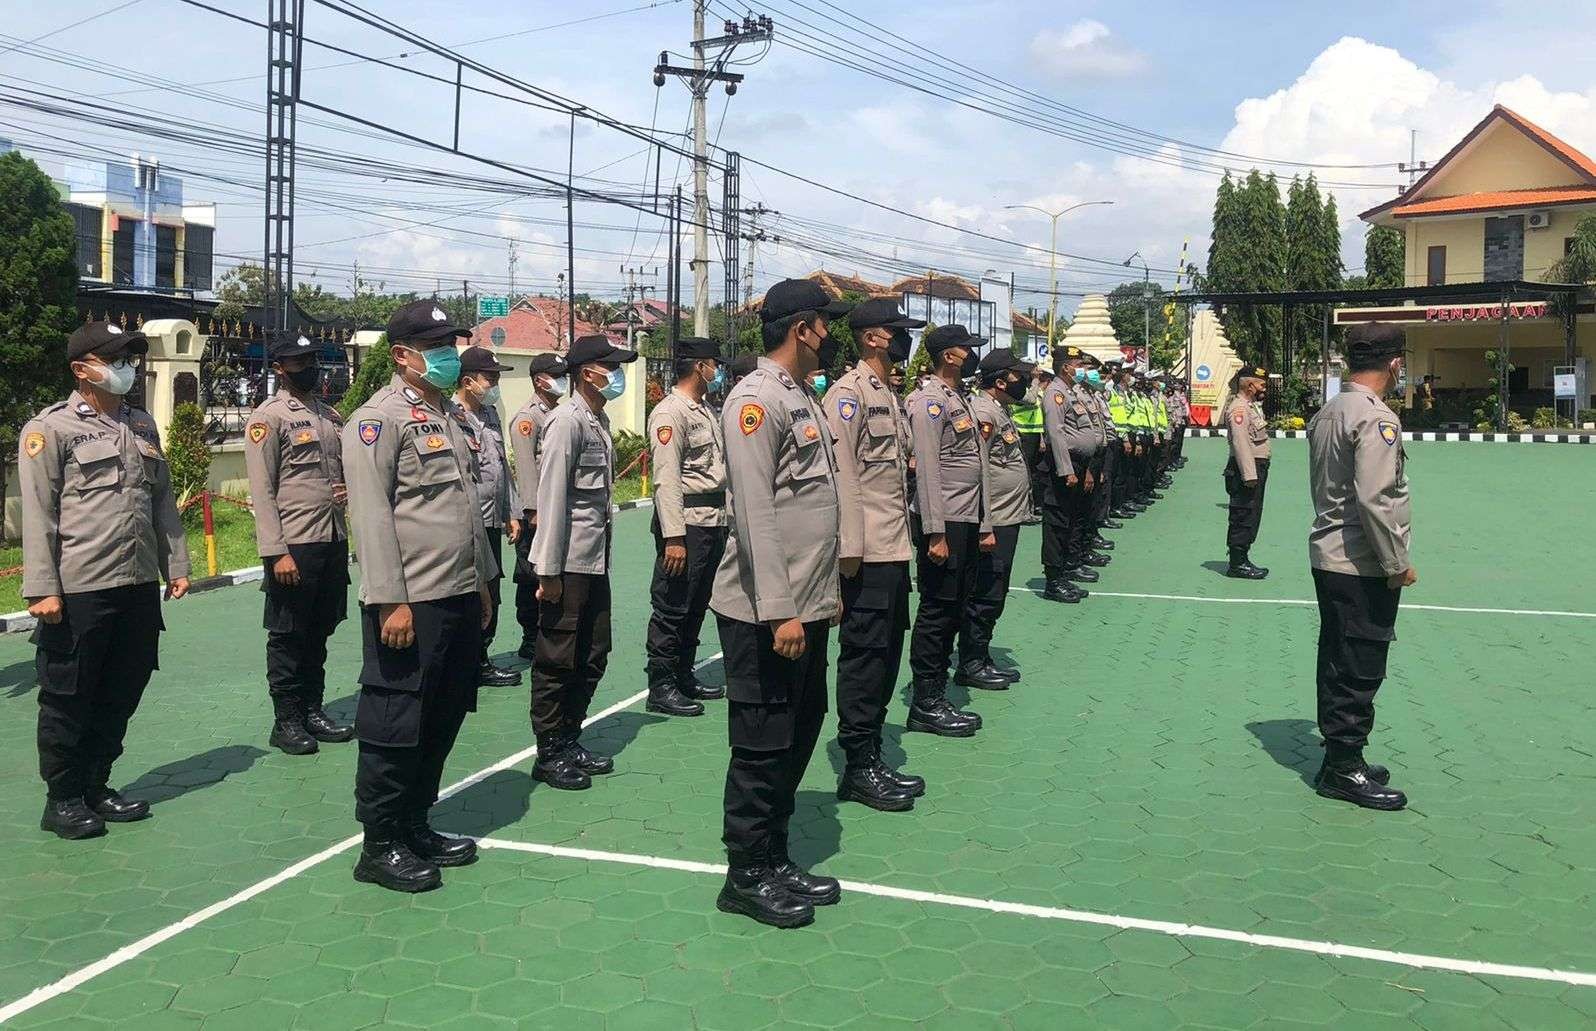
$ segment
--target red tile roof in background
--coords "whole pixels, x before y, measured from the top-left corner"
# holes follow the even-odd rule
[[[512,350],[565,351],[570,343],[566,340],[567,314],[566,307],[558,298],[530,297],[518,300],[508,315],[487,320],[473,327],[471,341],[473,345],[488,347],[499,346]],[[575,322],[577,336],[607,332],[602,328],[579,319]],[[504,343],[496,346],[492,338],[494,329],[504,329]]]
[[[1544,189],[1489,192],[1438,198],[1400,205],[1390,210],[1394,218],[1463,213],[1596,202],[1596,187],[1561,187]]]

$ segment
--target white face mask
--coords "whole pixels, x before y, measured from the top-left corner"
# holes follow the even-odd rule
[[[554,394],[563,396],[569,393],[570,389],[569,375],[563,375],[557,378],[547,378],[548,390]]]
[[[125,359],[120,359],[100,366],[101,379],[97,380],[91,379],[95,386],[112,395],[121,396],[127,394],[132,388],[136,379],[137,367]]]
[[[485,389],[480,395],[480,402],[484,405],[497,407],[501,398],[501,393],[499,384],[494,384]]]

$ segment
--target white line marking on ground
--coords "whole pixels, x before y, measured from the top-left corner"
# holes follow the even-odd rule
[[[842,880],[846,891],[900,900],[1152,932],[1170,936],[1224,940],[1266,948],[1359,959],[1423,969],[1433,969],[1476,975],[1488,975],[1596,987],[1596,974],[1462,959],[1277,936],[1206,926],[915,890],[871,883]],[[726,873],[725,865],[483,837],[477,842],[484,847],[557,857],[719,875]]]
[[[1310,599],[1250,598],[1223,598],[1160,594],[1101,591],[1087,585],[1090,596],[1135,599],[1195,602],[1197,603],[1303,606],[1317,606],[1317,601]],[[1415,610],[1457,613],[1557,617],[1596,619],[1596,612],[1450,606],[1403,603],[1400,607],[1402,611]],[[1042,592],[1026,587],[1011,587],[1009,592],[1038,595]]]
[[[181,933],[234,908],[287,881],[359,845],[363,835],[356,834],[293,864],[273,875],[139,939],[0,1008],[0,1025],[24,1013],[132,960]],[[440,791],[440,801],[456,794],[503,770],[509,769],[533,757],[537,750],[534,744],[454,783]],[[648,692],[644,690],[615,703],[584,721],[583,727],[590,726],[645,699]],[[721,658],[720,652],[695,664],[696,671]]]

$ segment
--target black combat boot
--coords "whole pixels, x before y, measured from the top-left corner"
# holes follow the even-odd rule
[[[1008,689],[1011,682],[1008,678],[998,675],[991,670],[989,662],[982,658],[971,662],[961,663],[956,672],[954,679],[955,684],[981,690],[999,691]]]
[[[1362,807],[1384,811],[1394,811],[1404,809],[1408,801],[1405,794],[1375,777],[1373,769],[1363,762],[1361,755],[1340,756],[1333,758],[1327,753],[1325,760],[1314,780],[1315,791],[1323,797],[1347,801]],[[1389,780],[1389,771],[1382,771]]]
[[[988,675],[1003,678],[1011,684],[1019,682],[1022,678],[1021,670],[1016,667],[1002,667],[995,665],[989,654],[985,660],[985,668]]]
[[[1115,530],[1123,528],[1123,523],[1117,521],[1123,517],[1119,509],[1116,508],[1110,512],[1110,518],[1104,520],[1102,524],[1102,529]]]
[[[299,756],[313,754],[319,751],[316,739],[308,732],[304,724],[304,717],[297,699],[285,696],[273,696],[275,719],[268,743],[289,755]]]
[[[1095,533],[1092,538],[1088,541],[1090,547],[1097,551],[1103,552],[1115,550],[1115,546],[1114,542],[1102,536],[1101,533]],[[1105,528],[1107,524],[1105,521]]]
[[[681,692],[677,684],[669,680],[659,680],[649,684],[645,707],[647,711],[675,717],[694,717],[704,715],[705,709],[702,704],[687,697]]]
[[[410,817],[404,828],[403,841],[418,858],[441,867],[453,867],[467,865],[475,861],[478,849],[475,841],[467,837],[453,837],[440,834],[431,828],[425,812]]]
[[[591,778],[578,765],[569,750],[563,735],[555,734],[547,736],[540,736],[537,741],[538,751],[531,772],[532,778],[560,790],[586,790],[592,786]]]
[[[82,796],[62,799],[47,799],[40,822],[41,830],[49,831],[66,840],[78,840],[100,836],[107,832],[104,820],[87,806]]]
[[[716,900],[717,909],[723,912],[742,915],[763,924],[780,928],[795,928],[808,925],[814,921],[814,908],[811,903],[792,894],[774,879],[765,859],[734,858],[729,865],[726,880]]]
[[[1078,583],[1094,583],[1100,581],[1100,576],[1095,569],[1088,566],[1082,566],[1078,566],[1066,568],[1063,572],[1064,579]]]
[[[923,796],[926,790],[926,783],[924,779],[916,775],[906,773],[894,768],[883,761],[877,747],[872,757],[873,764],[889,782],[894,784],[913,798]]]
[[[1088,596],[1086,591],[1076,586],[1060,574],[1048,576],[1042,596],[1045,600],[1063,603],[1076,604]]]
[[[691,668],[687,668],[679,673],[676,679],[676,689],[685,697],[692,700],[701,701],[721,700],[726,696],[724,687],[704,684],[699,681]]]
[[[614,772],[615,764],[611,757],[590,751],[581,744],[580,739],[582,728],[579,722],[566,726],[564,735],[568,751],[579,769],[589,775],[606,775]]]
[[[355,881],[375,884],[390,890],[409,893],[430,891],[441,886],[442,878],[438,865],[416,855],[395,828],[368,827],[359,858],[353,872]]]
[[[1101,569],[1111,563],[1111,557],[1107,555],[1094,551],[1088,551],[1082,558],[1082,565]]]
[[[952,706],[945,697],[945,685],[939,684],[915,685],[913,699],[906,723],[907,730],[949,737],[972,737],[981,726],[980,717],[974,714],[961,712]]]
[[[1261,580],[1268,576],[1268,570],[1252,564],[1248,556],[1248,548],[1230,548],[1229,565],[1226,572],[1227,577],[1252,580]]]
[[[522,681],[521,673],[501,667],[495,664],[484,655],[479,665],[478,680],[479,685],[485,687],[506,687],[519,685]]]
[[[85,790],[83,798],[85,805],[106,822],[136,822],[150,817],[150,807],[147,802],[128,799],[107,785],[108,770],[95,783]]]
[[[342,743],[351,740],[355,734],[352,726],[338,723],[326,713],[320,699],[304,699],[303,704],[303,725],[306,731],[319,742],[328,743]]]
[[[790,894],[815,906],[835,905],[841,899],[841,885],[835,878],[812,874],[800,866],[790,857],[786,833],[772,833],[769,859],[771,878]]]
[[[873,756],[850,757],[839,781],[837,796],[840,801],[852,801],[883,812],[903,812],[914,808],[913,796],[876,765]]]

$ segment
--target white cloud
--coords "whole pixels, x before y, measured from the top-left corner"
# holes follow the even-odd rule
[[[1091,19],[1082,19],[1061,30],[1041,29],[1032,39],[1028,48],[1032,62],[1044,72],[1059,78],[1115,78],[1137,74],[1147,65],[1145,56],[1114,38],[1110,29],[1101,22]]]

